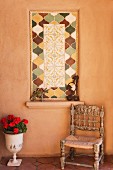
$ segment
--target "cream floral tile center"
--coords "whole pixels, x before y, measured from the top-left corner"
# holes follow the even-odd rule
[[[65,87],[65,25],[63,24],[44,24],[44,86],[47,87]]]

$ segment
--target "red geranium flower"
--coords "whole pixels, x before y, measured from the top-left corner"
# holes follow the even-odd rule
[[[8,120],[13,120],[14,119],[14,115],[8,115]]]
[[[5,123],[6,122],[6,118],[2,118],[1,121],[1,123]]]
[[[20,117],[16,117],[13,115],[10,115],[6,116],[6,118],[2,118],[0,121],[0,122],[2,125],[2,126],[4,133],[12,134],[25,133],[27,131],[27,127],[26,124],[28,124],[28,120],[27,119],[23,119],[23,121]]]
[[[13,134],[17,134],[19,131],[19,129],[18,128],[14,128],[13,132],[15,133]]]
[[[15,125],[14,121],[13,123],[12,121],[9,125],[10,127],[14,127]]]
[[[26,124],[28,124],[28,120],[27,119],[23,119],[23,123]]]
[[[7,129],[9,125],[7,125],[9,124],[5,122],[3,125],[4,128]]]
[[[21,121],[20,117],[15,117],[14,119],[14,123],[17,124],[21,122]]]

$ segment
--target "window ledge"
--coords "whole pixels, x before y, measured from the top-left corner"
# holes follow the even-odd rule
[[[27,101],[26,104],[27,107],[31,109],[63,109],[70,108],[71,104],[77,105],[80,104],[84,104],[84,102],[80,101],[42,101],[44,102],[38,101]]]

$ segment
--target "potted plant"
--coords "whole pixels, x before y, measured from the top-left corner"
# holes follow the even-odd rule
[[[48,91],[48,89],[46,88],[37,88],[37,89],[33,91],[33,93],[31,97],[31,101],[34,101],[38,99],[36,98],[40,98],[41,100],[42,101],[43,101],[45,93],[49,92]]]
[[[8,116],[1,119],[1,123],[2,129],[5,135],[6,146],[8,150],[12,153],[13,153],[13,159],[10,159],[7,165],[8,166],[20,166],[20,165],[22,161],[22,159],[16,159],[16,155],[18,151],[19,152],[22,148],[23,142],[23,132],[24,134],[27,130],[27,126],[26,125],[28,124],[28,120],[26,119],[22,119],[22,121],[20,117],[16,117],[13,115],[8,115]]]

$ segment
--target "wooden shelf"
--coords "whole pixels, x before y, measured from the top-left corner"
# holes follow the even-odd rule
[[[42,101],[44,102],[38,101],[27,101],[26,104],[27,107],[31,109],[63,109],[70,108],[71,104],[77,105],[78,104],[84,104],[84,102],[78,101]]]

